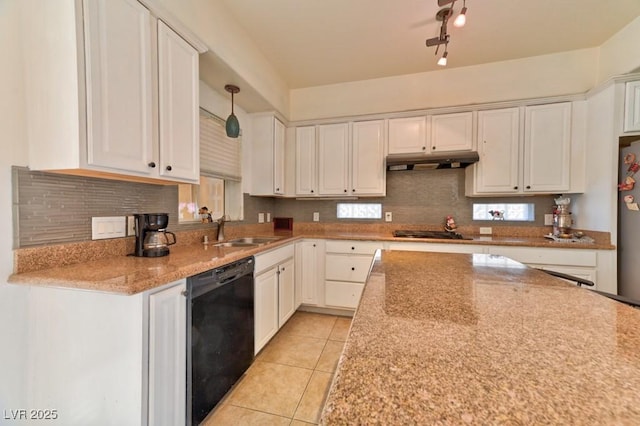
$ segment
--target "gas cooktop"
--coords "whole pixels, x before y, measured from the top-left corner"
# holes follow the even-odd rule
[[[455,232],[439,231],[410,230],[397,230],[392,233],[394,237],[412,238],[433,239],[454,239],[471,240],[471,238],[467,238],[460,234]]]

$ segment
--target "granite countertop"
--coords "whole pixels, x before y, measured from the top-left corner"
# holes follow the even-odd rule
[[[612,249],[608,235],[597,236],[596,242],[591,244],[569,243],[559,243],[534,235],[517,235],[487,237],[468,234],[472,240],[449,240],[405,238],[392,237],[392,229],[401,225],[388,225],[385,229],[351,225],[346,229],[332,223],[332,226],[302,226],[293,232],[274,233],[270,226],[248,226],[231,229],[230,238],[242,236],[281,236],[279,240],[256,248],[221,247],[201,244],[202,231],[178,234],[179,244],[170,247],[171,255],[159,258],[142,258],[125,255],[133,251],[133,238],[88,242],[82,242],[14,250],[14,273],[8,279],[8,283],[53,286],[127,294],[134,294],[226,264],[304,238],[336,239],[425,243],[440,244],[472,244],[534,247],[596,249]],[[215,238],[212,234],[209,239]]]
[[[320,422],[325,425],[344,424],[640,424],[640,311],[560,280],[501,256],[397,251],[384,251],[376,260],[355,315]]]

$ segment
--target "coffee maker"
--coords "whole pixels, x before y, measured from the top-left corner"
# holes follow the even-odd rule
[[[168,246],[176,243],[175,233],[165,231],[168,224],[168,213],[147,213],[145,214],[134,214],[135,235],[136,235],[134,255],[140,257],[159,257],[169,255],[169,250]]]

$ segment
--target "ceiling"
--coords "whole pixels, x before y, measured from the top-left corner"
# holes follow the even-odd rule
[[[443,68],[436,65],[435,48],[427,48],[424,40],[438,35],[440,24],[434,19],[439,8],[436,0],[216,0],[224,4],[292,89],[430,71]],[[599,46],[640,14],[640,0],[467,0],[467,25],[461,29],[449,25],[450,41],[447,68],[453,68]],[[463,0],[457,0],[454,11],[461,10]]]

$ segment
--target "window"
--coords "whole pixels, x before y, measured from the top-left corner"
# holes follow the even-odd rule
[[[535,221],[534,210],[534,204],[524,203],[493,203],[487,204],[473,203],[473,220],[495,220],[518,221]]]
[[[382,219],[382,205],[379,203],[337,203],[337,219]]]
[[[231,220],[243,220],[241,177],[241,138],[233,139],[226,136],[223,120],[200,108],[200,185],[193,185],[183,184],[179,185],[179,222],[199,222],[211,215],[211,219],[215,220],[225,215]],[[208,208],[206,213],[201,209]]]

